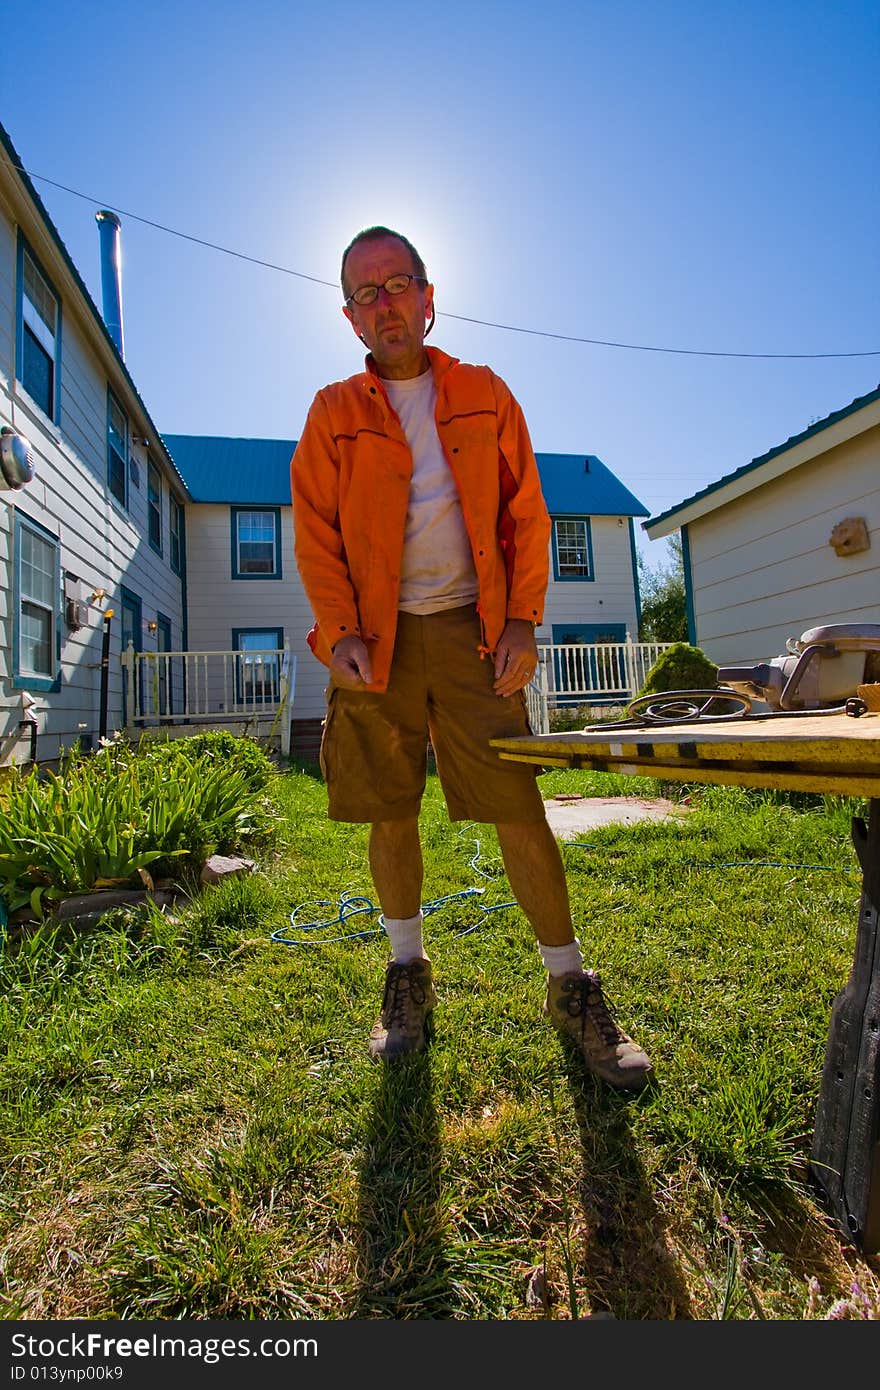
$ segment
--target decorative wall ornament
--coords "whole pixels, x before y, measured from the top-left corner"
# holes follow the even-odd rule
[[[850,517],[840,521],[833,527],[829,541],[838,556],[844,557],[862,552],[870,548],[870,539],[865,519],[860,517]]]

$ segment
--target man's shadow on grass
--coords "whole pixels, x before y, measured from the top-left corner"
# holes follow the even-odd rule
[[[582,1223],[582,1236],[571,1244],[578,1287],[585,1291],[590,1314],[608,1314],[620,1320],[677,1320],[694,1318],[689,1293],[680,1268],[667,1243],[667,1224],[655,1201],[633,1145],[629,1108],[640,1101],[634,1096],[613,1090],[589,1074],[575,1048],[561,1039],[564,1071],[579,1128],[583,1167],[578,1192],[580,1211],[571,1214]]]
[[[444,1247],[444,1222],[441,1206],[441,1156],[439,1126],[432,1098],[429,1053],[421,1052],[395,1059],[393,1065],[379,1063],[380,1077],[364,1145],[359,1178],[358,1227],[358,1285],[348,1315],[353,1318],[385,1318],[398,1319],[452,1316],[453,1310]]]

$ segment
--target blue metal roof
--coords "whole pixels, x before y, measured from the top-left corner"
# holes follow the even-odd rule
[[[733,481],[759,468],[771,460],[880,398],[880,385],[874,390],[856,398],[850,403],[816,422],[803,431],[745,464],[667,510],[649,519],[642,527],[646,529],[665,521]]]
[[[595,455],[580,455],[536,453],[545,500],[550,514],[648,516],[648,510]]]
[[[290,463],[297,441],[168,434],[162,437],[195,502],[240,505],[290,505]],[[551,514],[648,516],[648,511],[596,456],[549,454],[538,454],[537,458],[545,499]]]
[[[291,505],[290,463],[297,441],[168,434],[163,436],[164,443],[186,481],[194,501],[204,503],[279,505]]]

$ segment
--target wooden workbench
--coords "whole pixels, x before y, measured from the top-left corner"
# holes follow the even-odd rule
[[[546,768],[576,768],[645,776],[664,780],[836,794],[869,799],[869,819],[852,818],[852,839],[863,874],[854,961],[847,983],[834,1000],[810,1158],[810,1174],[819,1193],[846,1237],[867,1254],[880,1251],[880,882],[880,713],[867,713],[856,719],[843,713],[810,713],[671,723],[650,722],[595,725],[581,731],[491,740],[502,759],[530,762]]]
[[[727,721],[704,720],[674,724],[651,723],[635,728],[595,725],[585,730],[491,740],[502,758],[539,764],[548,767],[570,767],[648,776],[660,779],[832,793],[873,798],[880,796],[880,713],[867,714],[858,719],[842,714],[810,714],[800,715],[747,716]]]

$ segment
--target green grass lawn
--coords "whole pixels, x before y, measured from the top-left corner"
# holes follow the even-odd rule
[[[879,1316],[880,1265],[849,1248],[813,1197],[805,1174],[832,1002],[851,968],[861,884],[848,826],[864,804],[567,772],[543,774],[542,793],[692,796],[686,821],[604,828],[563,847],[577,932],[589,966],[599,968],[622,1023],[653,1055],[658,1084],[634,1098],[604,1089],[568,1056],[540,1014],[544,981],[532,933],[511,899],[491,827],[449,825],[437,780],[431,776],[423,813],[427,902],[474,887],[482,892],[449,899],[425,923],[440,998],[432,1050],[389,1066],[369,1062],[365,1041],[378,1009],[388,951],[374,912],[339,916],[341,902],[374,897],[366,866],[366,828],[327,823],[325,789],[314,768],[294,767],[272,787],[286,814],[285,829],[254,875],[209,889],[175,918],[109,916],[94,929],[24,927],[11,931],[3,960],[0,1286],[6,1319],[349,1319],[353,1318],[566,1319],[606,1311],[621,1319],[789,1319]]]

